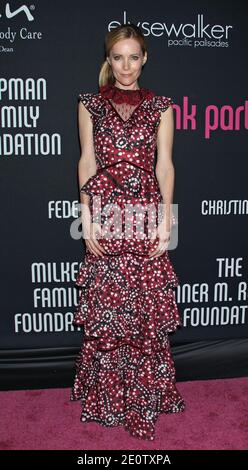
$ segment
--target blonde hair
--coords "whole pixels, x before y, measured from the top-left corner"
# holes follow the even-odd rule
[[[142,32],[140,28],[133,24],[121,24],[113,30],[107,33],[105,37],[105,49],[106,57],[109,56],[110,52],[112,48],[118,41],[122,39],[133,38],[139,42],[143,55],[147,52],[147,46]],[[101,67],[99,75],[99,87],[108,84],[114,84],[115,78],[112,72],[112,69],[106,58]]]

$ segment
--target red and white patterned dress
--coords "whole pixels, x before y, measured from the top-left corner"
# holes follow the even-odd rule
[[[82,401],[81,422],[94,421],[105,426],[123,426],[131,435],[142,439],[153,440],[155,436],[155,422],[160,413],[176,413],[185,410],[185,403],[175,385],[175,369],[168,335],[182,325],[173,289],[179,284],[167,251],[157,258],[150,259],[148,253],[151,249],[151,241],[148,236],[142,239],[135,233],[129,238],[124,230],[119,238],[101,238],[97,240],[108,253],[102,257],[95,256],[86,246],[86,253],[77,276],[76,285],[81,288],[78,305],[74,318],[74,324],[83,327],[84,334],[83,343],[75,363],[76,375],[70,399]],[[94,197],[100,196],[101,215],[98,222],[102,224],[112,217],[108,212],[104,213],[104,206],[112,203],[119,205],[124,228],[127,204],[139,204],[145,208],[149,203],[157,210],[162,198],[154,171],[154,157],[156,148],[157,132],[162,112],[173,104],[172,98],[158,96],[152,91],[143,87],[138,90],[123,90],[111,84],[100,87],[99,93],[83,93],[78,96],[89,112],[93,125],[94,148],[98,172],[88,180],[81,189],[90,195],[90,206],[92,215]],[[145,215],[145,229],[149,221]],[[152,248],[159,242],[157,238]]]

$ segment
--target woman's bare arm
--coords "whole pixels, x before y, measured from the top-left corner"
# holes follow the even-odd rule
[[[163,217],[162,219],[153,233],[151,239],[155,239],[156,234],[158,236],[159,242],[156,248],[150,252],[149,257],[154,258],[160,256],[162,251],[167,248],[170,238],[171,225],[173,213],[171,205],[173,202],[174,178],[174,166],[172,160],[172,156],[174,132],[174,119],[172,106],[161,113],[161,117],[157,137],[157,161],[155,171],[156,176],[163,201],[162,212],[158,214]]]
[[[78,107],[78,118],[81,152],[78,164],[78,177],[80,190],[84,184],[87,182],[90,177],[96,174],[97,170],[94,147],[93,132],[93,125],[90,114],[82,102],[80,100]],[[97,239],[97,235],[101,231],[97,224],[91,222],[90,203],[90,197],[86,192],[80,191],[81,212],[82,227],[85,240],[85,242],[89,250],[97,256],[102,256],[105,252],[104,248],[99,243]]]
[[[94,149],[93,134],[93,126],[89,112],[81,101],[80,101],[78,105],[78,118],[79,132],[81,151],[80,158],[78,164],[78,175],[79,185],[80,189],[86,183],[89,178],[95,174],[97,169]],[[85,203],[89,201],[89,197],[83,190],[80,194],[80,199],[81,203]]]
[[[174,122],[173,109],[170,105],[165,111],[161,113],[161,119],[157,136],[157,160],[155,172],[164,204],[164,210],[163,214],[165,217],[166,227],[167,231],[170,231],[171,225],[171,216],[172,218],[171,204],[173,204],[173,198],[174,186],[175,172],[172,158],[174,134]]]

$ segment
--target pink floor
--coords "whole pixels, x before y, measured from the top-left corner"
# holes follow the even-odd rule
[[[178,382],[177,386],[186,401],[186,410],[179,414],[160,415],[157,421],[155,441],[142,441],[131,436],[121,427],[107,428],[96,423],[80,423],[81,401],[69,402],[70,389],[31,390],[0,392],[1,405],[0,418],[0,449],[36,449],[41,449],[110,450],[156,450],[191,449],[195,450],[212,449],[248,449],[248,377],[231,379],[202,381]]]

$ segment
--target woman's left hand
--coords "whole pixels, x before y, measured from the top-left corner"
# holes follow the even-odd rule
[[[154,231],[151,236],[151,240],[155,240],[158,236],[159,241],[157,246],[155,250],[151,251],[149,254],[149,258],[151,258],[152,259],[162,255],[166,250],[168,247],[170,240],[170,231],[166,228],[166,224],[163,220]]]

